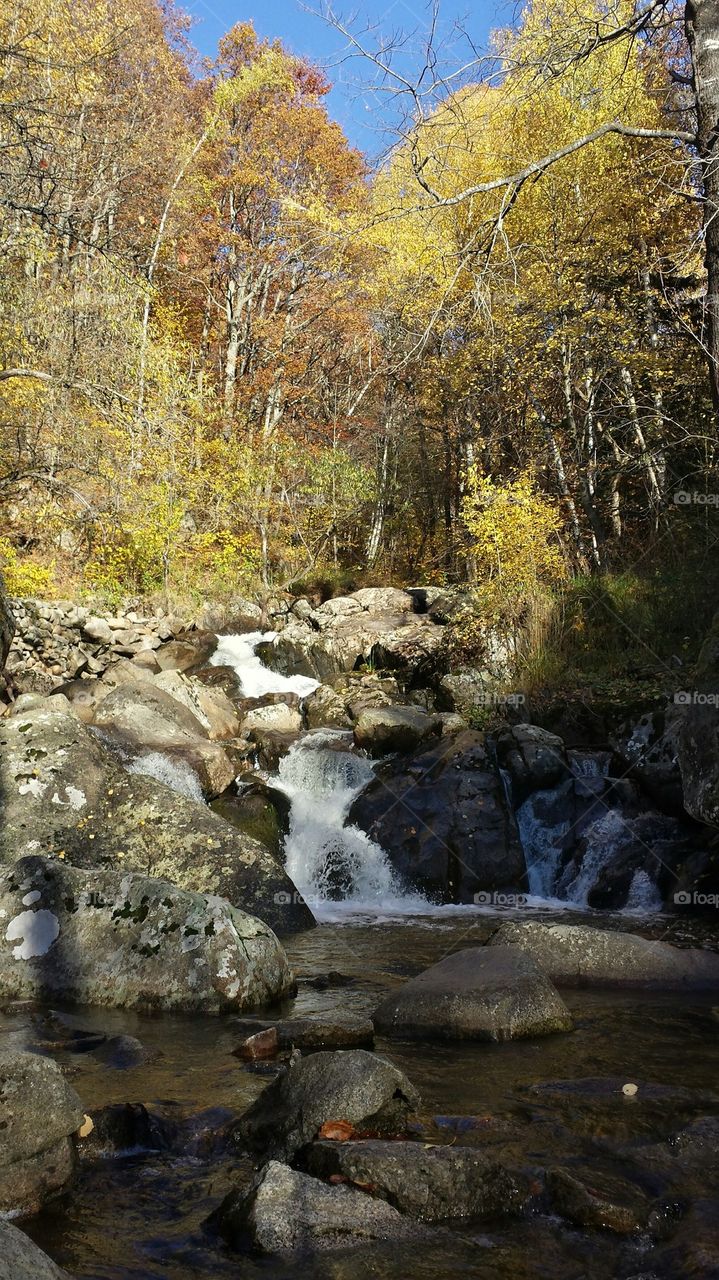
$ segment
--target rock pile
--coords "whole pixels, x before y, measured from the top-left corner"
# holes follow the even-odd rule
[[[29,599],[10,602],[15,619],[15,632],[6,663],[6,672],[18,691],[48,693],[66,681],[82,675],[100,675],[121,657],[132,657],[147,650],[151,653],[194,627],[194,623],[161,613],[148,617],[133,611],[123,615],[95,614],[89,609],[66,602],[45,603]]]

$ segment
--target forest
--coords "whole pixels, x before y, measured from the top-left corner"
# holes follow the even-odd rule
[[[581,600],[597,597],[666,633],[671,650],[706,625],[717,533],[716,369],[712,258],[715,219],[713,139],[702,139],[701,23],[665,2],[639,7],[622,0],[533,0],[511,28],[494,32],[492,50],[444,76],[430,43],[415,84],[395,70],[391,57],[353,43],[392,101],[395,139],[375,166],[351,146],[328,113],[326,73],[241,22],[224,37],[211,64],[194,52],[189,19],[162,0],[128,0],[121,12],[108,0],[9,0],[0,23],[1,64],[0,559],[11,593],[53,598],[205,598],[311,589],[325,595],[371,583],[473,583],[492,615],[548,626],[549,602],[581,633]]]

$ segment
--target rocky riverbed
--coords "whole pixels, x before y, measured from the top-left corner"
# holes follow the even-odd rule
[[[1,1225],[0,1278],[69,1275],[117,1280],[164,1276],[281,1275],[299,1260],[311,1275],[528,1276],[701,1276],[719,1273],[715,1235],[719,1097],[715,1092],[719,978],[713,809],[718,767],[704,701],[683,696],[604,725],[595,740],[528,722],[518,696],[505,703],[504,725],[485,734],[477,714],[505,688],[511,655],[490,635],[478,668],[454,670],[448,636],[464,605],[457,592],[377,588],[317,605],[305,600],[236,604],[184,620],[17,601],[3,616],[2,653],[10,650],[0,731],[0,1126],[0,1214],[15,1216],[23,1232]],[[710,636],[695,680],[700,690],[712,682],[716,647]]]

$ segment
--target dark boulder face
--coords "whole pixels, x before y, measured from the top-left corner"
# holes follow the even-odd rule
[[[383,847],[392,866],[406,885],[442,902],[471,903],[478,893],[497,891],[519,892],[525,888],[525,863],[512,814],[508,808],[501,780],[491,761],[481,734],[467,730],[449,741],[445,738],[428,748],[423,747],[405,759],[389,762],[377,769],[377,777],[353,804],[349,819]]]
[[[2,579],[0,576],[0,673],[3,668],[13,639],[15,627],[14,620]]]
[[[265,1090],[237,1124],[237,1138],[240,1144],[264,1158],[290,1160],[302,1147],[316,1139],[324,1123],[343,1121],[358,1129],[366,1129],[390,1137],[406,1133],[409,1114],[419,1106],[419,1094],[405,1075],[387,1059],[359,1049],[333,1052],[318,1052],[291,1065]]]
[[[685,809],[695,818],[714,827],[719,826],[719,615],[717,615],[701,651],[697,668],[689,687],[675,695],[681,714],[677,735],[677,752],[682,781]]]

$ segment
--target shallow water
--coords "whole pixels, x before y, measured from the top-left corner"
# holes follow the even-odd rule
[[[697,1116],[719,1114],[719,1024],[712,1015],[712,997],[579,991],[565,993],[578,1025],[570,1034],[498,1045],[431,1045],[378,1042],[376,1047],[405,1070],[423,1095],[422,1121],[426,1139],[481,1145],[508,1164],[530,1172],[563,1163],[588,1177],[631,1170],[636,1149],[668,1136]],[[177,1137],[170,1150],[85,1162],[75,1189],[24,1227],[57,1261],[82,1280],[184,1280],[197,1277],[283,1277],[297,1274],[297,1265],[229,1253],[202,1225],[235,1180],[248,1181],[252,1169],[213,1140],[230,1117],[241,1113],[268,1082],[230,1053],[241,1038],[231,1019],[144,1017],[124,1012],[73,1009],[70,1017],[79,1028],[136,1036],[156,1058],[140,1067],[118,1071],[98,1062],[93,1053],[55,1052],[89,1112],[113,1102],[140,1102],[177,1123]],[[677,1269],[671,1240],[658,1244],[643,1235],[627,1239],[573,1229],[539,1208],[533,1216],[494,1225],[462,1223],[457,1230],[409,1252],[379,1245],[301,1266],[301,1274],[316,1277],[477,1277],[551,1277],[559,1279],[692,1275]],[[475,913],[435,918],[327,923],[287,943],[299,980],[299,994],[280,1011],[300,1015],[369,1014],[386,991],[451,951],[483,942],[497,924],[496,915]],[[46,1015],[26,1008],[0,1015],[2,1041],[40,1048],[49,1041]],[[644,923],[640,931],[684,941],[695,928],[702,935],[707,926],[658,917]],[[319,990],[312,981],[333,971],[343,974],[352,984]],[[700,1183],[686,1182],[685,1198],[701,1200],[718,1193]],[[629,1100],[620,1091],[624,1081],[639,1084],[637,1097]]]

